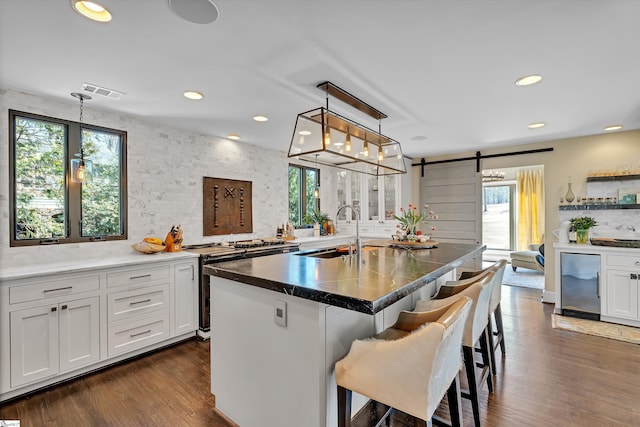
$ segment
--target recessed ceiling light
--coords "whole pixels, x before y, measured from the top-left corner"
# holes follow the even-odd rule
[[[199,100],[203,99],[203,94],[199,92],[195,91],[185,91],[183,95],[187,98],[190,99],[195,100]]]
[[[535,75],[530,75],[522,77],[516,80],[515,84],[518,86],[527,86],[532,85],[538,83],[542,80],[542,76],[541,75],[537,75],[533,74]]]
[[[230,134],[226,137],[229,139],[234,140],[239,140],[240,138],[241,137],[237,134]]]
[[[253,120],[260,122],[264,122],[268,121],[268,118],[264,116],[260,115],[257,115],[253,117]]]
[[[99,4],[95,2],[87,1],[71,0],[71,4],[73,9],[78,13],[92,20],[99,22],[107,22],[111,21],[112,17],[109,11]]]
[[[428,137],[427,136],[419,135],[420,136],[415,136],[410,138],[410,140],[418,142],[419,141],[423,141],[428,139]]]
[[[541,128],[547,125],[546,124],[545,122],[537,122],[535,123],[529,124],[528,127],[530,129],[534,129]]]
[[[613,131],[622,129],[624,127],[621,125],[611,125],[604,128],[605,131]]]
[[[310,135],[311,133],[311,132],[307,130],[303,130],[298,133],[301,135]]]

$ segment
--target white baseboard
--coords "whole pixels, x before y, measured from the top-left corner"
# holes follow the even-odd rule
[[[542,296],[542,302],[544,303],[548,303],[555,304],[556,300],[556,296],[555,292],[552,292],[544,290]]]

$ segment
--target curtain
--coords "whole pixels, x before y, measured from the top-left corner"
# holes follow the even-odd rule
[[[544,175],[542,170],[525,170],[517,173],[518,209],[518,250],[529,250],[531,244],[539,244],[543,243],[544,231]]]

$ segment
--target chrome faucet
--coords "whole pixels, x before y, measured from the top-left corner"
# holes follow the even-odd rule
[[[356,253],[359,258],[362,248],[360,239],[359,234],[359,220],[360,214],[358,210],[354,206],[345,204],[339,207],[336,214],[336,219],[335,223],[338,224],[338,217],[341,211],[346,208],[350,208],[356,216]],[[351,245],[348,246],[351,248]],[[351,254],[351,249],[350,252]]]

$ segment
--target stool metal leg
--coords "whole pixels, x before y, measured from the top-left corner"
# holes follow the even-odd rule
[[[490,347],[488,335],[489,326],[485,329],[480,337],[480,345],[482,357],[482,365],[481,367],[482,371],[479,386],[481,386],[482,382],[486,380],[488,389],[490,393],[493,393],[493,374],[491,366],[491,360],[489,352]]]
[[[447,392],[448,403],[451,422],[452,427],[462,427],[462,407],[461,403],[460,386],[459,377],[457,374]]]
[[[338,421],[338,427],[351,427],[351,411],[352,391],[338,385],[337,387]]]
[[[487,336],[489,344],[489,352],[492,371],[495,376],[496,372],[497,372],[496,368],[495,351],[494,336],[491,312],[489,315],[487,329]]]
[[[498,304],[494,312],[494,316],[496,325],[498,341],[500,345],[502,354],[504,356],[506,352],[505,344],[504,339],[504,333],[502,317],[501,309],[501,305]]]
[[[468,393],[463,395],[471,400],[471,401],[475,427],[481,427],[480,418],[479,404],[478,387],[476,381],[474,351],[474,347],[463,346],[463,352],[464,362],[467,378],[469,389]]]

